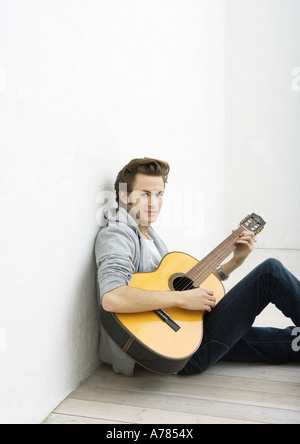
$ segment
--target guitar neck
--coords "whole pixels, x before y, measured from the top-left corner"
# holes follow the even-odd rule
[[[246,229],[242,226],[241,226],[202,260],[186,273],[186,277],[190,278],[194,282],[195,286],[199,286],[235,249],[235,244],[240,235]]]

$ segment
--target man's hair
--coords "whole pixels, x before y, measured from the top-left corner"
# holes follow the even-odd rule
[[[167,182],[168,176],[170,170],[170,166],[167,162],[151,158],[145,157],[131,160],[128,164],[124,166],[120,172],[119,172],[116,180],[114,186],[116,193],[116,198],[118,205],[120,204],[119,197],[119,192],[120,184],[127,183],[127,191],[129,194],[131,193],[136,174],[140,173],[151,176],[159,176],[163,178],[164,184],[168,183]]]

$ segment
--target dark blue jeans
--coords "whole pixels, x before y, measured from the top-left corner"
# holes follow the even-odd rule
[[[243,362],[264,362],[274,364],[281,364],[293,362],[300,362],[300,351],[296,351],[292,344],[295,339],[292,332],[296,326],[300,327],[300,281],[288,271],[280,262],[274,259],[268,259],[256,268],[227,293],[217,306],[210,313],[206,313],[204,319],[204,334],[201,346],[188,362],[184,368],[179,374],[186,375],[201,373],[220,360]],[[252,327],[255,319],[269,303],[273,303],[285,316],[291,319],[294,326],[286,329]]]

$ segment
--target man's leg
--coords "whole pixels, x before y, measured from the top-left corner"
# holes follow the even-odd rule
[[[212,312],[204,314],[204,334],[202,343],[198,351],[194,354],[180,374],[193,374],[202,372],[227,355],[230,359],[229,352],[233,353],[234,346],[249,334],[255,319],[270,302],[275,304],[283,313],[286,317],[290,317],[295,325],[300,326],[300,282],[278,261],[274,259],[269,259],[257,267],[232,289],[224,297]],[[282,353],[279,343],[286,343],[286,334],[284,330],[280,332],[269,330],[264,330],[263,343],[268,336],[270,341],[278,342],[278,346],[273,347],[275,355],[273,359],[282,360]],[[253,353],[249,353],[249,360],[253,362]],[[285,346],[291,348],[291,344],[294,339],[291,335],[290,344]],[[264,350],[264,361],[268,360]],[[256,360],[258,355],[254,352]],[[236,359],[238,350],[236,349]]]
[[[299,346],[293,346],[292,342],[296,339],[294,334],[295,326],[284,329],[257,327],[252,327],[250,331],[221,359],[226,361],[243,362],[266,362],[270,364],[284,364],[294,362],[300,362],[300,355]]]

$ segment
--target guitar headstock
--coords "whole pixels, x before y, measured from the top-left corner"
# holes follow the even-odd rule
[[[266,223],[261,217],[254,213],[251,213],[253,214],[247,216],[246,218],[241,221],[240,225],[242,226],[246,229],[252,232],[256,235],[265,227]]]

